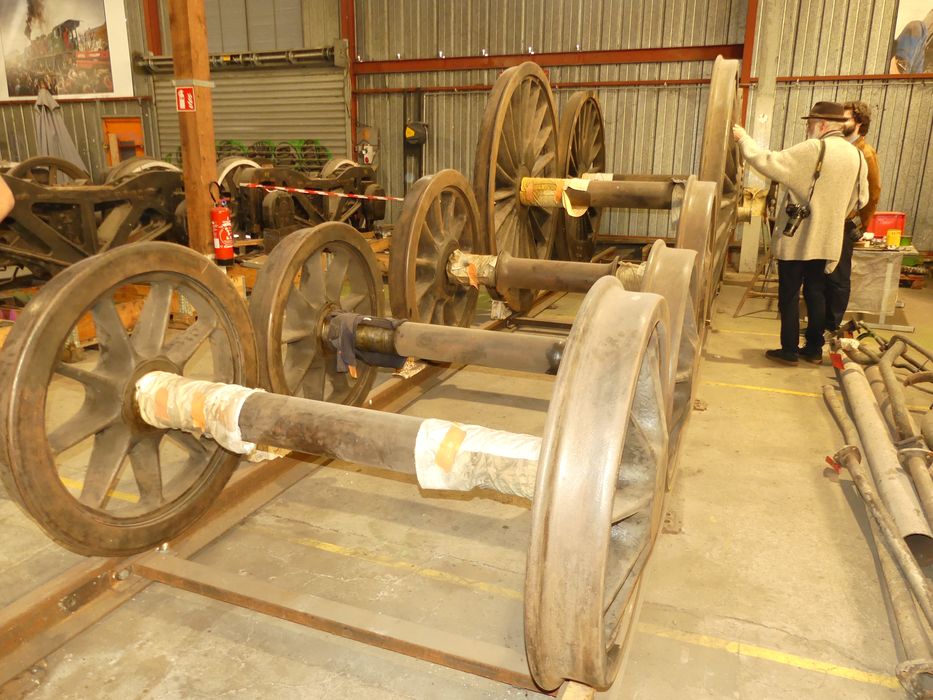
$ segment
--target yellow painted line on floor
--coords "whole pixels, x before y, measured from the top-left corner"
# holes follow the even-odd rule
[[[137,503],[139,499],[138,495],[117,491],[110,492],[110,497],[116,499],[133,503]],[[75,480],[64,477],[60,477],[63,484],[68,488],[79,493],[83,487],[83,481]]]
[[[351,558],[359,559],[391,568],[406,571],[425,578],[444,582],[511,599],[523,600],[523,593],[513,589],[452,574],[438,570],[420,566],[411,562],[400,560],[369,550],[357,547],[348,547],[310,538],[296,538],[286,537],[288,542]],[[281,531],[272,528],[258,527],[257,529],[272,533],[281,538]]]
[[[704,384],[729,388],[736,388],[764,392],[815,398],[822,398],[822,394],[814,392],[806,392],[753,385],[739,384],[704,380]],[[924,413],[930,410],[928,407],[919,405],[907,405],[909,411]]]
[[[797,668],[893,689],[901,689],[900,683],[893,676],[866,671],[812,659],[764,647],[719,638],[706,635],[685,632],[648,623],[642,622],[638,624],[638,630],[653,636],[665,638],[707,648],[725,651],[740,656],[761,659]]]
[[[738,384],[705,380],[704,384],[729,388],[737,388],[755,391],[807,397],[821,397],[821,395],[814,392],[803,392],[799,391],[759,386],[754,385]]]
[[[774,332],[746,331],[742,330],[724,329],[713,329],[713,333],[725,333],[743,335],[751,335],[775,337],[779,334]]]
[[[757,658],[801,669],[895,689],[900,688],[898,681],[892,676],[865,671],[737,641],[681,631],[641,621],[638,625],[639,631],[652,636],[660,637],[752,658]],[[471,579],[424,567],[358,547],[348,547],[310,538],[285,538],[290,542],[346,557],[358,559],[409,572],[419,576],[517,600],[523,600],[523,592],[505,587]],[[259,526],[254,528],[281,537],[281,532],[276,529]]]

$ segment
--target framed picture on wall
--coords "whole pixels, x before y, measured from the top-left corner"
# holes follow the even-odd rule
[[[933,20],[933,0],[900,0],[894,31],[894,39],[889,71],[892,74],[908,74],[933,73]]]
[[[126,97],[133,94],[132,79],[123,0],[1,0],[0,5],[0,99],[15,100],[34,100],[40,87],[45,87],[58,97],[75,98]]]

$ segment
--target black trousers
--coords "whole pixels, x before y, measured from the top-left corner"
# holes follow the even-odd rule
[[[834,271],[826,276],[825,287],[826,315],[826,330],[833,331],[837,330],[841,324],[848,304],[851,290],[850,281],[854,246],[853,233],[856,226],[847,220],[843,237],[842,249],[838,263]]]
[[[826,311],[825,290],[825,260],[778,260],[779,287],[778,292],[778,303],[781,320],[781,329],[780,333],[782,350],[791,353],[798,353],[800,322],[798,297],[802,285],[808,317],[805,348],[806,353],[814,353],[822,350]]]

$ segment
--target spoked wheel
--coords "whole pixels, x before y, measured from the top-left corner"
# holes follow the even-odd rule
[[[114,184],[127,177],[152,170],[163,171],[181,172],[181,170],[177,165],[146,156],[136,156],[120,162],[107,173],[104,180],[104,184]]]
[[[499,76],[487,102],[477,149],[473,183],[486,231],[489,252],[494,253],[507,252],[516,257],[546,259],[550,257],[554,244],[557,210],[521,205],[520,198],[522,179],[526,177],[556,177],[558,171],[556,110],[547,77],[537,63],[527,62],[506,70]],[[524,298],[505,298],[512,308],[525,311],[530,306],[531,297]]]
[[[232,210],[231,215],[234,232],[244,231],[246,227],[239,204],[239,186],[241,181],[240,177],[246,170],[261,167],[257,162],[248,158],[235,156],[222,159],[217,163],[218,181],[222,200],[226,199]]]
[[[323,166],[320,173],[320,178],[337,178],[349,169],[358,165],[355,161],[348,159],[339,157],[335,157],[328,160]]]
[[[51,186],[66,184],[68,180],[81,181],[87,181],[90,177],[88,173],[78,166],[66,160],[50,156],[38,156],[19,162],[5,174],[39,184]]]
[[[449,282],[448,263],[453,252],[483,253],[484,241],[480,228],[478,207],[469,182],[456,170],[444,170],[436,174],[418,179],[406,197],[402,213],[394,233],[388,272],[391,307],[394,317],[421,322],[457,326],[468,326],[472,320],[479,289]]]
[[[668,444],[666,413],[670,389],[668,381],[668,322],[664,303],[658,296],[626,292],[615,277],[601,278],[586,296],[569,337],[556,382],[539,457],[525,589],[525,637],[528,660],[535,681],[544,689],[554,689],[568,678],[602,689],[611,685],[632,632],[640,579],[657,533],[662,513]]]
[[[572,95],[561,116],[558,151],[560,158],[560,178],[580,178],[589,173],[603,173],[606,169],[605,131],[601,109],[594,91],[580,91]],[[589,262],[595,252],[595,237],[598,232],[603,210],[590,206],[582,217],[572,217],[564,211],[561,218],[561,230],[556,237],[556,246],[560,258]]]
[[[228,480],[240,458],[211,442],[180,431],[152,429],[138,415],[135,402],[135,382],[153,369],[208,380],[253,385],[257,374],[251,324],[244,304],[224,274],[192,250],[172,244],[151,242],[118,248],[74,264],[45,285],[17,321],[8,338],[0,364],[0,412],[3,458],[0,472],[9,493],[54,540],[76,552],[89,555],[124,555],[148,549],[180,533],[205,512]],[[63,364],[61,357],[66,341],[85,327],[92,319],[97,345],[87,350],[87,359],[77,364]],[[175,313],[183,313],[188,324],[181,325]]]
[[[692,406],[695,374],[699,359],[700,343],[694,306],[694,300],[701,275],[696,252],[692,250],[669,248],[663,241],[657,240],[653,245],[648,258],[640,291],[659,294],[668,302],[670,350],[669,381],[672,388],[668,422],[669,438],[666,483],[669,489],[673,481],[681,435]]]
[[[723,273],[728,245],[737,225],[738,209],[742,201],[743,160],[737,144],[732,135],[732,125],[741,121],[738,90],[739,62],[718,56],[714,61],[703,138],[699,174],[699,179],[716,183],[719,202],[716,217],[715,234],[710,242],[710,275],[708,285],[709,295],[705,312],[708,319],[714,295]]]
[[[361,405],[375,380],[377,369],[361,362],[357,365],[357,377],[338,371],[336,354],[324,340],[325,322],[331,313],[343,311],[372,316],[384,316],[384,299],[380,274],[371,248],[356,230],[346,224],[326,223],[310,229],[302,229],[287,236],[270,255],[257,280],[250,302],[250,313],[256,330],[261,378],[266,388],[273,392],[336,403]]]

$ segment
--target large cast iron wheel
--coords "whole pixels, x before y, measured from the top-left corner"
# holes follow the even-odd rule
[[[591,91],[580,91],[572,95],[561,116],[558,144],[558,151],[560,158],[560,178],[580,178],[589,173],[602,173],[606,171],[606,153],[603,117],[596,93]],[[595,237],[598,232],[603,210],[590,206],[582,217],[573,217],[563,211],[561,218],[561,230],[555,239],[559,258],[588,262],[595,253]]]
[[[388,274],[391,309],[395,317],[421,322],[465,327],[471,324],[479,289],[450,282],[448,275],[448,261],[455,250],[471,253],[484,253],[484,241],[480,228],[478,207],[469,182],[457,171],[448,169],[418,180],[406,196],[401,217],[394,231]]]
[[[207,380],[252,385],[256,378],[255,347],[246,306],[221,270],[190,249],[168,243],[150,242],[124,247],[75,263],[44,286],[18,319],[7,340],[0,364],[0,426],[3,458],[0,473],[9,494],[58,543],[78,553],[90,555],[124,555],[145,550],[179,534],[205,512],[226,483],[240,458],[211,442],[180,431],[154,429],[143,423],[135,408],[135,381],[148,371],[161,370]],[[97,347],[87,350],[88,359],[75,365],[60,361],[65,342],[83,327],[88,311],[94,323]],[[197,320],[178,331],[171,326],[173,310]]]
[[[323,339],[325,320],[330,313],[342,311],[371,316],[384,316],[384,294],[375,256],[364,238],[350,225],[332,222],[297,231],[284,238],[273,250],[257,279],[250,302],[250,313],[256,331],[261,379],[267,389],[277,393],[337,403],[361,405],[376,378],[377,368],[359,362],[356,378],[337,370],[337,355]]]
[[[536,63],[526,62],[504,71],[496,81],[486,105],[477,147],[473,183],[487,235],[488,249],[491,253],[507,252],[517,257],[545,259],[550,257],[554,244],[557,210],[521,205],[520,190],[523,177],[556,177],[558,172],[557,123],[553,97],[547,77]],[[532,299],[505,299],[514,309],[525,310]]]
[[[697,264],[697,254],[694,250],[670,248],[662,241],[658,240],[653,245],[647,261],[640,291],[659,294],[667,301],[670,324],[670,349],[669,381],[672,388],[668,417],[669,441],[666,482],[669,489],[672,485],[683,430],[692,408],[694,385],[700,350],[700,337],[698,332],[694,302],[701,272]]]
[[[171,163],[163,161],[147,156],[135,156],[120,162],[106,173],[104,184],[114,184],[123,179],[144,172],[153,170],[162,171],[181,172],[181,168]]]
[[[662,515],[668,444],[667,407],[669,403],[668,360],[668,325],[666,303],[657,295],[626,292],[615,277],[601,278],[585,297],[568,340],[547,418],[538,468],[525,587],[525,636],[527,657],[535,682],[548,691],[569,678],[603,690],[612,683],[632,633],[640,579],[657,533]]]
[[[88,173],[78,166],[71,162],[60,158],[49,156],[36,156],[18,163],[5,174],[42,185],[53,186],[64,184],[70,179],[76,181],[87,181],[90,177]],[[59,182],[60,176],[64,176],[66,182]]]
[[[737,144],[732,135],[732,125],[741,121],[740,102],[738,95],[739,62],[718,56],[715,61],[712,72],[700,161],[699,179],[716,183],[718,196],[715,233],[710,242],[710,276],[708,282],[709,294],[705,311],[708,319],[714,295],[723,273],[728,246],[737,225],[738,209],[742,201],[743,160]]]
[[[705,334],[705,317],[708,304],[710,276],[710,257],[709,252],[716,229],[717,204],[719,200],[716,183],[701,181],[691,174],[685,187],[676,237],[676,248],[689,249],[697,252],[697,267],[700,273],[693,293],[693,304],[697,325],[701,335]]]

